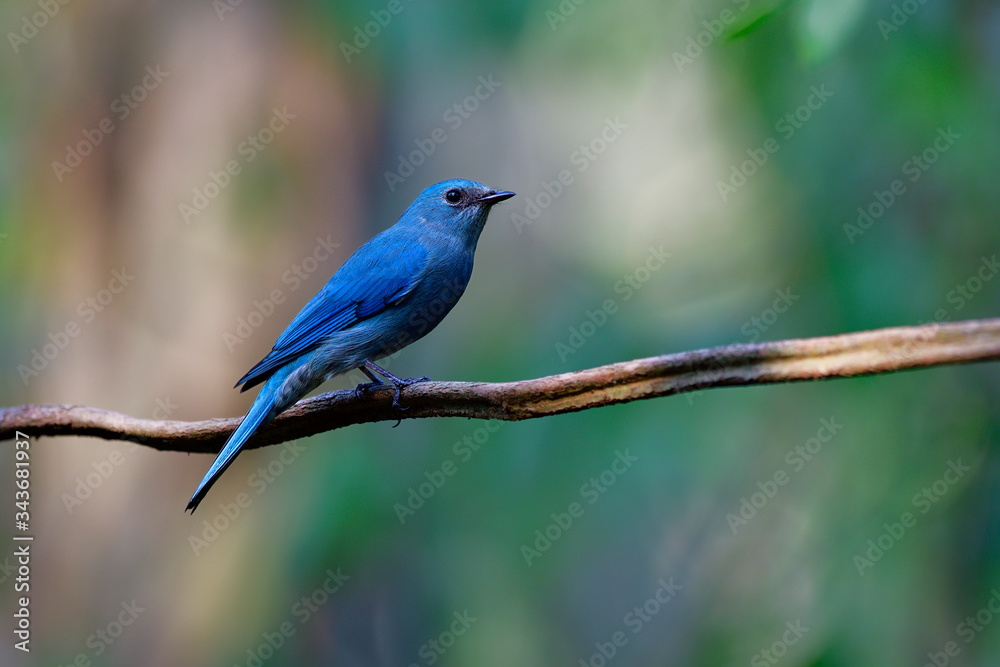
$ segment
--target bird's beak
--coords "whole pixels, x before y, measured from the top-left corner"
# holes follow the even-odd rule
[[[515,196],[515,193],[510,191],[503,191],[489,190],[487,193],[477,199],[475,203],[492,205],[500,202]]]

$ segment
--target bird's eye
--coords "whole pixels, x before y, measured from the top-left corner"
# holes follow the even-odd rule
[[[450,189],[445,195],[446,201],[451,204],[456,204],[461,201],[462,197],[461,191],[457,189]]]

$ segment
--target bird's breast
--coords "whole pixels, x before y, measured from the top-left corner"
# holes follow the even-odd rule
[[[464,293],[471,277],[472,267],[471,257],[467,262],[462,256],[451,255],[443,260],[433,261],[429,269],[409,295],[384,314],[385,338],[382,342],[384,352],[392,353],[423,337],[436,327],[452,309]]]

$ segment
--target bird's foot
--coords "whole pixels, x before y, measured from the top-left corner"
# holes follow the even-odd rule
[[[369,378],[370,382],[357,384],[354,393],[357,398],[361,398],[373,390],[384,385],[383,381],[369,369],[367,364],[371,362],[367,362],[360,367],[360,370]]]
[[[398,378],[394,376],[390,378],[394,384],[395,390],[393,401],[392,403],[393,407],[400,411],[408,410],[408,408],[401,405],[399,400],[402,389],[411,385],[423,382],[431,381],[431,378],[427,376],[423,376],[416,378]]]
[[[377,373],[391,381],[395,389],[394,395],[392,403],[393,407],[402,412],[408,409],[400,404],[399,400],[400,398],[401,390],[408,386],[422,382],[431,381],[431,377],[423,376],[415,378],[402,378],[398,377],[381,367],[368,360],[362,364],[361,369],[372,381],[381,383],[375,373]]]
[[[374,379],[373,381],[365,383],[361,383],[357,385],[354,391],[355,398],[362,398],[374,390],[384,385],[384,382],[378,379]]]

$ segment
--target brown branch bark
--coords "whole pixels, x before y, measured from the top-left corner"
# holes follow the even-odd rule
[[[253,449],[355,424],[404,418],[459,417],[516,421],[716,387],[758,385],[879,374],[908,369],[1000,359],[1000,318],[941,324],[892,328],[827,337],[725,346],[616,363],[595,368],[524,381],[501,383],[425,382],[404,389],[401,400],[409,409],[401,414],[391,407],[392,390],[385,388],[358,399],[351,390],[332,392],[303,400],[258,433],[246,446]],[[234,418],[192,422],[146,420],[89,407],[58,405],[26,405],[0,410],[0,440],[13,438],[18,430],[33,436],[93,436],[113,440],[129,440],[161,450],[215,454],[241,419]]]

